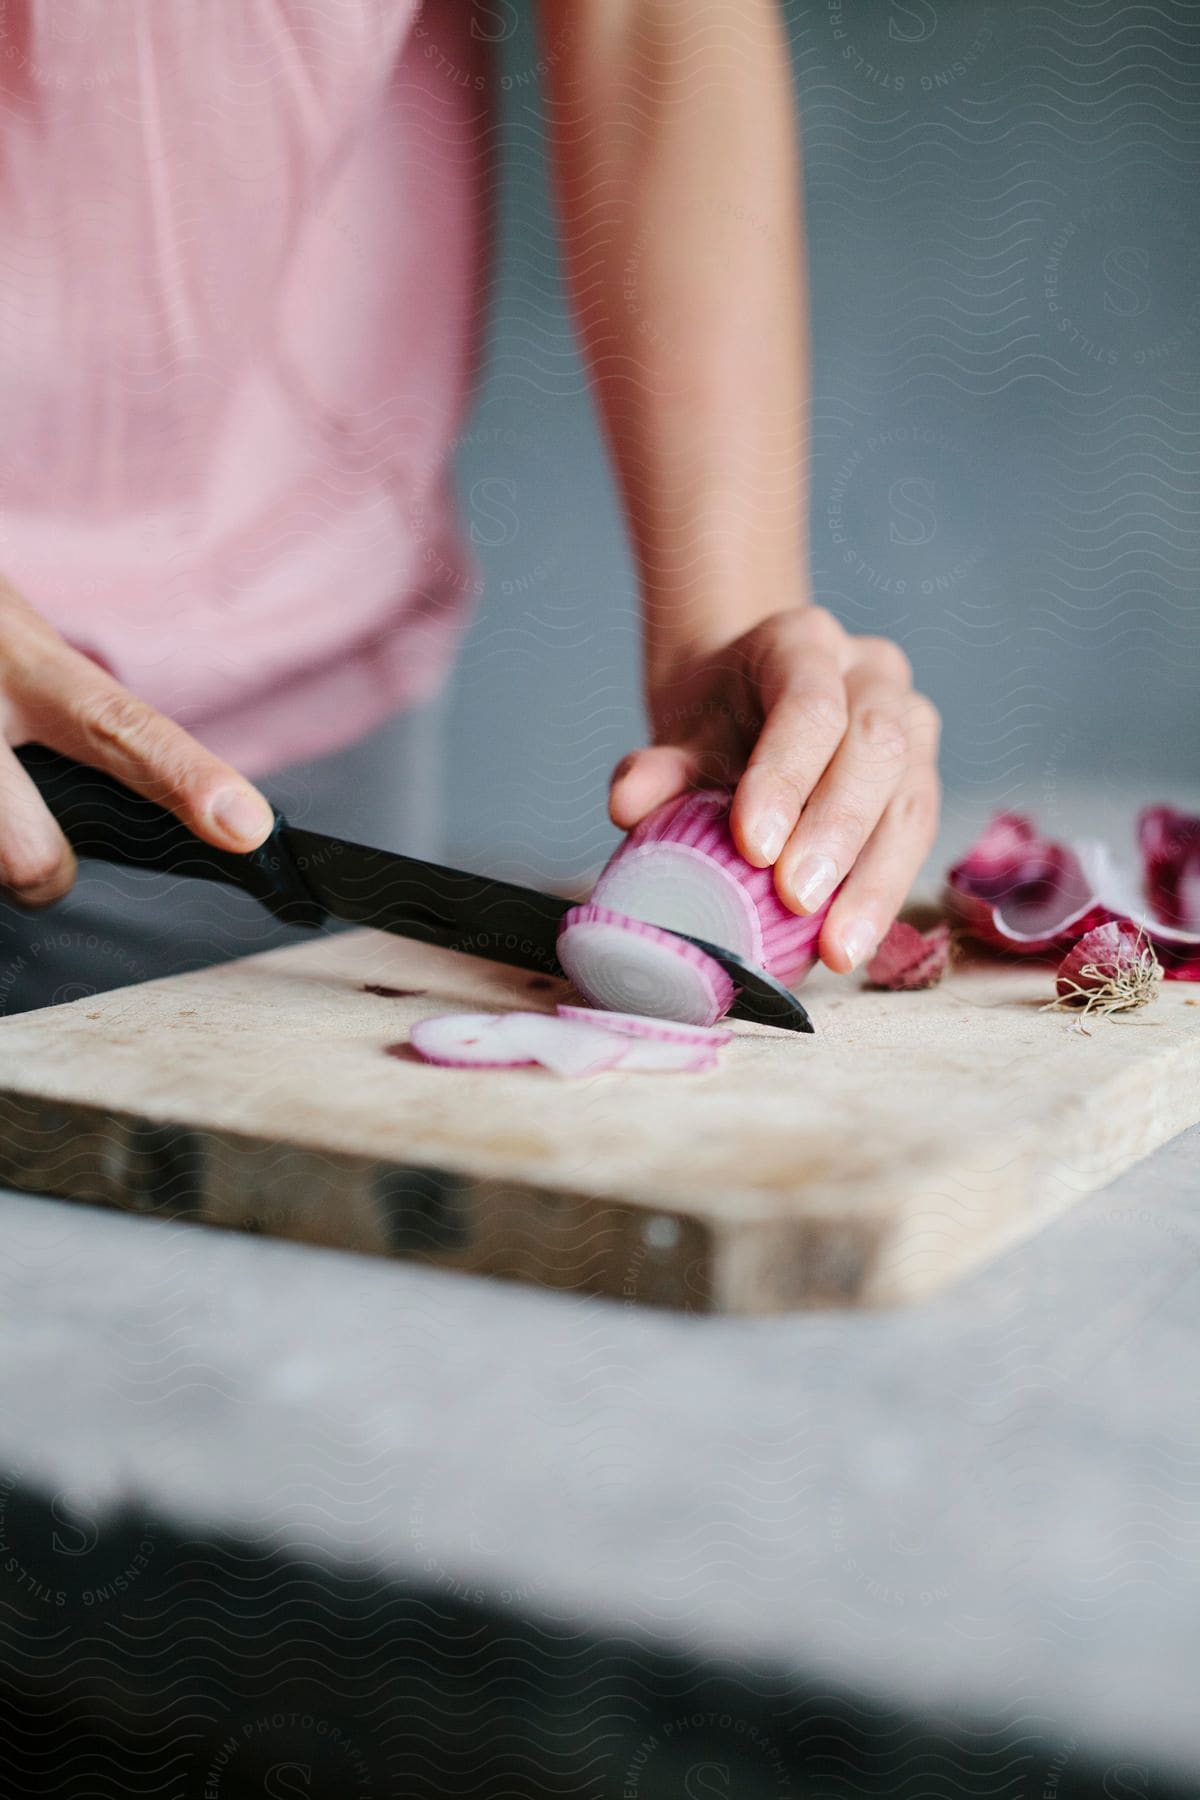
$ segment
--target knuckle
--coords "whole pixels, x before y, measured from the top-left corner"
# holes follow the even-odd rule
[[[909,786],[896,800],[896,822],[900,830],[908,837],[931,838],[936,829],[940,800],[940,785],[935,777],[930,780]]]
[[[64,645],[56,632],[24,603],[0,599],[0,639],[5,683],[12,690],[19,693],[45,685],[46,668],[61,654]]]
[[[100,689],[84,697],[78,712],[79,721],[90,738],[100,747],[137,752],[142,752],[149,748],[156,734],[157,716],[148,705],[120,689]]]
[[[873,701],[862,707],[855,720],[856,732],[863,746],[871,752],[874,759],[892,762],[908,757],[908,735],[900,711],[887,702]]]

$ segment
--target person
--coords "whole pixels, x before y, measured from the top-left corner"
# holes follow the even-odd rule
[[[513,7],[460,0],[209,0],[135,0],[115,9],[96,0],[10,1],[0,22],[3,441],[0,468],[0,885],[19,909],[55,907],[75,880],[73,854],[12,751],[35,740],[104,770],[166,806],[206,842],[248,853],[272,823],[263,788],[297,770],[344,772],[352,740],[387,741],[387,718],[419,716],[445,680],[474,586],[451,503],[452,447],[470,397],[485,269],[495,41],[512,27]],[[824,961],[842,972],[863,962],[901,905],[935,832],[937,716],[894,643],[850,634],[812,596],[806,571],[807,344],[800,184],[786,32],[777,0],[540,0],[541,70],[568,283],[628,521],[643,598],[645,693],[651,740],[622,759],[611,781],[610,817],[624,829],[690,783],[734,783],[738,844],[797,911],[814,910],[842,883],[820,937]],[[186,936],[177,882],[158,900],[158,930]],[[113,979],[159,969],[135,954]]]

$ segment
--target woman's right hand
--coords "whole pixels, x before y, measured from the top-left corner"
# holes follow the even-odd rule
[[[273,810],[258,790],[164,715],[135,697],[92,659],[72,647],[19,595],[0,579],[0,896],[27,908],[52,904],[72,886],[76,867],[73,851],[12,749],[34,741],[109,773],[132,790],[166,808],[207,843],[236,852],[249,852],[262,843],[273,826]]]

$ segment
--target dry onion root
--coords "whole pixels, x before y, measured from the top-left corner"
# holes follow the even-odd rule
[[[1061,964],[1056,975],[1056,997],[1041,1010],[1070,1010],[1099,1017],[1139,1008],[1156,999],[1164,972],[1151,942],[1144,932],[1114,921],[1094,928],[1078,940]]]

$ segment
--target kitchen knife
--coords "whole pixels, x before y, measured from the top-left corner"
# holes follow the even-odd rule
[[[244,889],[285,923],[318,928],[334,917],[556,977],[564,976],[555,951],[559,925],[574,901],[293,826],[279,812],[265,844],[245,855],[205,845],[169,812],[129,790],[111,776],[38,745],[26,745],[16,752],[78,857],[222,882]],[[685,933],[674,933],[704,951],[724,968],[738,991],[732,1015],[809,1034],[813,1028],[803,1005],[778,981],[730,951]]]

